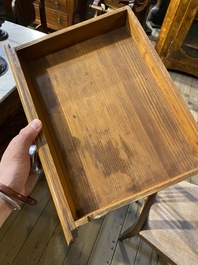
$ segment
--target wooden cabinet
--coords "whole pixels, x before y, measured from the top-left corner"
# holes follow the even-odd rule
[[[68,26],[72,24],[73,22],[73,18],[75,2],[74,0],[45,0],[45,10],[47,23],[47,27],[51,29],[58,30]],[[35,23],[39,24],[41,22],[39,8],[39,0],[34,1],[34,5],[36,13],[36,19]]]
[[[158,39],[156,43],[156,49],[167,69],[172,69],[177,70],[188,73],[194,75],[198,77],[198,16],[197,18],[198,10],[198,0],[172,0],[169,5]]]

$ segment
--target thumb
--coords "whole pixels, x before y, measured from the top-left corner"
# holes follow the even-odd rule
[[[23,135],[25,138],[33,140],[35,138],[36,138],[40,131],[41,131],[42,125],[41,121],[39,119],[35,119],[32,121],[25,127],[19,132],[19,135]]]
[[[42,126],[41,120],[35,119],[33,121],[29,123],[26,127],[21,130],[16,138],[18,138],[17,141],[20,145],[23,150],[29,150],[29,148],[35,138],[37,137],[41,130]]]
[[[2,157],[2,162],[7,160],[9,161],[11,157],[21,157],[22,154],[27,155],[28,155],[29,151],[29,149],[33,141],[38,135],[41,130],[42,126],[42,124],[40,120],[36,119],[31,122],[19,132],[19,134],[12,139],[5,151]]]

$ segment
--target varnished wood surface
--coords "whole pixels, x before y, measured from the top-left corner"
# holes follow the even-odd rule
[[[45,3],[45,13],[47,25],[48,28],[55,30],[59,30],[65,27],[71,26],[73,22],[74,8],[74,4],[75,4],[73,0],[60,0],[56,1],[46,0]],[[40,24],[42,19],[40,16],[39,4],[40,5],[38,0],[34,1],[35,14],[36,12],[36,18],[35,23]]]
[[[111,213],[100,219],[91,222],[79,228],[79,233],[78,238],[71,247],[67,246],[62,229],[57,216],[45,178],[42,177],[36,187],[32,195],[39,200],[39,204],[34,208],[26,206],[18,213],[13,213],[0,230],[0,265],[25,265],[29,264],[36,265],[60,265],[64,264],[71,265],[102,265],[106,264],[113,265],[129,265],[133,264],[140,265],[167,265],[167,263],[160,257],[145,243],[137,237],[126,240],[124,244],[117,241],[120,233],[126,230],[134,221],[137,215],[138,206],[135,202],[130,206]],[[198,112],[195,110],[198,105],[197,97],[193,96],[197,90],[198,86],[198,80],[192,77],[178,73],[170,72],[178,90],[189,107],[196,121],[198,122]],[[22,128],[24,114],[20,117],[11,118],[4,127],[4,132],[13,131],[14,127],[16,132]],[[158,31],[153,29],[152,41],[155,41]],[[191,178],[194,183],[198,184],[198,177],[195,176]],[[9,135],[7,142],[11,139],[12,135]],[[194,105],[190,104],[193,98]],[[6,134],[3,138],[6,139]]]
[[[173,69],[185,72],[193,75],[198,77],[198,59],[197,30],[197,22],[195,22],[195,34],[192,39],[191,33],[189,34],[192,25],[197,15],[198,11],[198,1],[196,0],[187,1],[177,0],[171,0],[160,33],[159,37],[156,43],[156,49],[166,67],[169,69]],[[187,47],[187,44],[193,48],[189,51]]]
[[[40,138],[40,156],[48,182],[65,234],[68,244],[76,235],[76,228],[80,225],[100,217],[109,212],[184,179],[196,173],[198,169],[197,127],[185,103],[175,87],[172,81],[135,17],[129,8],[123,8],[118,10],[75,26],[68,29],[15,49],[7,49],[17,82],[20,96],[28,119],[39,117],[43,123],[43,134]],[[108,21],[108,28],[102,26]],[[53,42],[60,40],[57,44]]]

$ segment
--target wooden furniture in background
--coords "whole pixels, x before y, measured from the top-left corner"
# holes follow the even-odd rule
[[[164,18],[166,14],[167,10],[170,0],[157,0],[156,3],[151,9],[149,13],[148,20],[150,21],[152,28],[161,28]]]
[[[6,48],[16,80],[17,86],[28,121],[36,117],[40,118],[43,124],[43,129],[37,140],[37,145],[42,164],[68,244],[72,243],[77,235],[78,227],[103,216],[112,211],[139,199],[146,197],[193,175],[198,172],[198,138],[197,125],[185,103],[136,17],[129,7],[124,7],[48,35],[41,39],[16,48]]]
[[[134,229],[135,225],[133,227],[128,234],[121,235],[120,239],[124,240],[129,237],[137,235],[147,243],[171,264],[183,265],[184,264],[197,265],[198,257],[198,244],[197,240],[198,234],[198,224],[197,220],[198,202],[198,186],[185,181],[183,181],[157,193],[156,197],[153,198],[152,205],[146,218],[146,222],[144,222],[143,227],[139,227],[140,231]],[[139,218],[143,218],[143,210],[140,214]],[[139,223],[139,219],[138,219],[135,224]]]
[[[169,69],[173,69],[188,73],[194,75],[198,78],[198,20],[197,16],[198,10],[198,0],[191,0],[187,1],[179,0],[172,0],[169,5],[164,21],[161,28],[159,36],[156,43],[155,47],[160,57],[165,65]]]
[[[45,0],[39,0],[39,9],[40,21],[40,25],[38,25],[36,29],[39,30],[39,29],[45,33],[48,33],[48,29],[46,17],[45,2]]]
[[[81,21],[84,19],[86,7],[86,0],[46,0],[44,1],[45,7],[45,14],[47,23],[47,27],[50,29],[57,30],[64,28]],[[36,18],[35,23],[40,25],[41,21],[40,8],[41,5],[40,0],[35,0],[34,5],[36,13]]]
[[[5,1],[4,1],[6,13],[6,20],[24,26],[28,26],[34,22],[35,18],[35,11],[33,3],[36,0],[7,0]]]
[[[125,1],[119,0],[94,0],[90,7],[96,10],[96,15],[99,15],[107,12],[127,5],[128,6],[130,7],[138,19],[140,23],[144,29],[148,36],[149,35],[150,35],[152,31],[151,30],[147,25],[146,21],[149,10],[151,4],[151,0],[123,0]]]
[[[72,24],[73,20],[74,4],[74,0],[56,0],[53,1],[49,0],[45,0],[45,11],[47,23],[48,28],[56,30],[66,27]],[[40,9],[40,0],[35,0],[34,5],[36,13],[36,18],[35,23],[40,24],[41,24]]]

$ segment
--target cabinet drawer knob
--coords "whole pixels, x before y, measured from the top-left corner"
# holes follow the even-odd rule
[[[61,8],[60,7],[60,3],[57,1],[55,1],[54,4],[57,9]]]
[[[58,24],[62,24],[62,19],[58,17],[57,18],[57,22]]]

